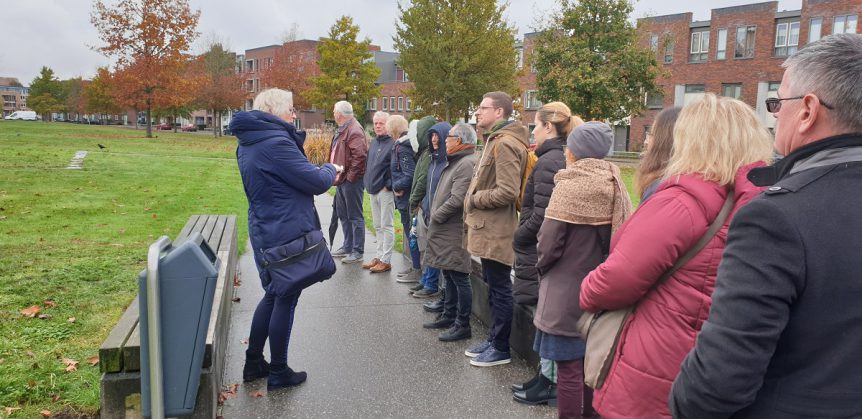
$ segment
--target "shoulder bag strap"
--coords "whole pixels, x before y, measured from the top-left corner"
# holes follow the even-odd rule
[[[719,213],[714,221],[698,242],[683,255],[676,262],[669,270],[665,272],[653,286],[653,288],[656,288],[665,282],[679,269],[683,266],[702,250],[724,224],[728,217],[735,203],[734,188],[729,188],[727,197]]]

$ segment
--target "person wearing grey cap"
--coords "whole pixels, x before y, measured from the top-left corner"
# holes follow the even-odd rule
[[[603,160],[613,143],[613,131],[609,125],[601,122],[589,122],[577,127],[568,135],[565,153],[567,165],[554,176],[555,185],[539,231],[537,244],[539,281],[539,294],[534,321],[537,330],[533,347],[542,358],[557,361],[557,402],[560,417],[596,417],[591,404],[592,391],[584,386],[583,359],[587,345],[575,326],[583,312],[573,301],[578,300],[581,282],[585,275],[600,264],[608,252],[611,235],[631,213],[632,205],[619,169],[615,164]],[[537,389],[531,388],[514,394],[515,399],[530,400],[537,399],[531,392]]]

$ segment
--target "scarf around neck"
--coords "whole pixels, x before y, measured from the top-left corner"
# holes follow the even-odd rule
[[[545,217],[572,224],[599,225],[611,224],[613,233],[628,217],[632,211],[632,204],[618,167],[612,163],[603,160],[587,158],[568,164],[566,169],[561,170],[554,176],[555,186],[545,213]]]
[[[462,143],[450,148],[447,148],[447,154],[450,156],[456,153],[464,150],[469,149],[475,148],[475,145],[471,144],[464,144]]]

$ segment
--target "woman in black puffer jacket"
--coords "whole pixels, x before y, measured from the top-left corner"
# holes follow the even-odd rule
[[[514,281],[513,296],[516,303],[524,305],[536,305],[538,300],[538,274],[535,266],[537,262],[537,235],[544,218],[544,214],[554,187],[554,175],[566,166],[564,151],[568,134],[583,122],[579,117],[571,115],[569,107],[561,102],[552,102],[542,106],[536,113],[533,134],[536,144],[535,153],[538,159],[533,171],[528,180],[522,203],[519,225],[515,233],[513,245],[516,257],[514,268],[516,277]]]

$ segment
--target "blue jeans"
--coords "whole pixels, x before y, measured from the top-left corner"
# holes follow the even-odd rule
[[[446,282],[444,301],[444,317],[454,319],[459,326],[465,327],[469,327],[469,320],[472,308],[472,288],[468,273],[451,270],[443,270],[442,272]]]
[[[439,269],[428,266],[426,266],[421,277],[420,282],[425,288],[433,291],[437,291],[441,270]]]
[[[513,315],[513,305],[511,267],[496,261],[482,258],[481,263],[484,282],[488,285],[489,291],[488,299],[491,310],[491,325],[489,329],[489,340],[498,351],[509,352],[509,341],[511,332]]]
[[[409,245],[409,235],[411,227],[411,218],[410,211],[406,210],[399,210],[403,231],[404,238],[403,241],[403,246],[405,253],[409,255],[411,259],[413,269],[419,270],[421,266],[420,264],[421,258],[418,249],[412,249]]]
[[[362,179],[352,183],[346,181],[337,187],[336,200],[336,211],[343,230],[344,242],[342,248],[346,250],[348,254],[358,254],[361,256],[364,252],[364,245],[365,233],[363,213],[363,197],[364,189]]]
[[[295,310],[300,293],[284,297],[278,297],[273,294],[266,293],[259,303],[253,315],[249,337],[248,354],[262,354],[266,340],[270,340],[270,361],[275,370],[287,365],[288,353],[288,347],[294,320]]]

